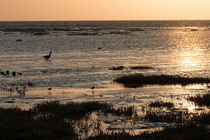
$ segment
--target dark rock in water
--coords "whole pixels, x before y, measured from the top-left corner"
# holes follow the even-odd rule
[[[6,74],[9,75],[9,70],[6,70]]]
[[[16,76],[16,72],[12,72],[12,75],[15,76]]]
[[[23,74],[19,72],[18,74],[21,75]]]
[[[22,41],[22,39],[18,39],[15,41],[20,42]]]

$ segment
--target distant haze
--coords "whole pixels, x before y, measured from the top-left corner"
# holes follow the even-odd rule
[[[210,0],[0,0],[0,21],[43,21],[50,20],[199,20],[206,20],[210,19]]]

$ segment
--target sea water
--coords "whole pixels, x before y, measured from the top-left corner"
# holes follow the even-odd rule
[[[113,82],[114,78],[134,73],[141,73],[145,75],[150,75],[163,74],[172,75],[210,77],[210,21],[93,21],[63,22],[0,22],[0,69],[2,73],[9,69],[10,75],[0,75],[0,84],[1,88],[0,97],[0,106],[8,107],[11,106],[18,106],[24,108],[29,108],[38,103],[45,101],[58,100],[64,103],[73,101],[77,102],[90,101],[101,101],[111,103],[117,107],[134,105],[138,107],[161,98],[168,101],[173,97],[175,103],[179,104],[181,102],[186,108],[193,105],[184,100],[186,96],[190,95],[207,93],[208,89],[207,85],[196,85],[182,86],[178,85],[172,86],[160,86],[156,85],[137,88],[126,88],[119,84]],[[133,66],[145,66],[152,67],[152,69],[139,69],[136,70],[128,69]],[[20,89],[24,87],[26,89],[23,95],[14,91],[9,90],[17,87]],[[123,66],[127,68],[123,70],[110,70],[111,67]],[[43,56],[48,55],[51,50],[53,54],[49,60],[45,60]],[[11,72],[17,72],[14,77]],[[90,88],[95,86],[95,90]]]

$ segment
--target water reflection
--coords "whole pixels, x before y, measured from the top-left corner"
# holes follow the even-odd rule
[[[174,69],[170,72],[174,73],[179,74],[186,74],[189,76],[204,76],[206,68],[208,67],[207,62],[209,62],[208,49],[208,45],[206,45],[208,33],[208,32],[199,31],[193,32],[173,31],[175,32],[170,32],[168,35],[168,44],[171,44],[171,47],[166,51],[169,53],[167,57],[166,55],[166,60],[165,61],[171,63],[169,64]]]
[[[205,56],[204,52],[205,51],[197,46],[196,46],[191,49],[186,49],[186,50],[184,49],[179,51],[178,58],[176,61],[177,61],[177,65],[179,66],[180,71],[185,71],[183,72],[191,71],[200,70],[204,70],[205,67],[204,66],[202,63],[204,60],[203,60]]]
[[[189,112],[193,112],[193,111],[195,108],[196,107],[192,105],[187,108]]]

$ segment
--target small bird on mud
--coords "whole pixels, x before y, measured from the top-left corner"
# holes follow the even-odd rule
[[[52,95],[51,90],[52,90],[51,86],[49,89],[48,87],[48,94],[51,95]]]
[[[92,91],[92,95],[93,94],[95,93],[94,88],[95,90],[95,86],[93,86],[91,87]]]
[[[51,57],[52,51],[49,51],[51,52],[47,55],[46,55],[42,57],[46,60],[49,60]]]

